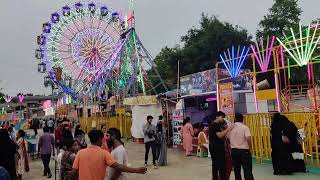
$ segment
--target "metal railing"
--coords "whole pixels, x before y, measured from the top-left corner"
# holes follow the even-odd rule
[[[319,138],[320,126],[319,113],[305,113],[283,113],[286,117],[296,125],[298,129],[304,129],[306,137],[302,145],[303,147],[305,160],[306,164],[319,167],[320,166],[319,161]],[[245,124],[250,128],[252,136],[252,151],[254,157],[256,158],[257,162],[261,162],[264,160],[271,160],[271,153],[272,149],[271,148],[270,129],[272,118],[272,114],[246,114],[245,117]]]

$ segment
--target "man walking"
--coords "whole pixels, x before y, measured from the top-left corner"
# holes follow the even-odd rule
[[[51,178],[52,176],[51,171],[49,165],[52,151],[54,157],[55,153],[54,148],[54,139],[53,135],[49,133],[49,129],[48,127],[44,127],[43,130],[44,133],[43,134],[39,139],[38,148],[38,153],[41,154],[41,158],[44,166],[44,171],[43,176],[47,176],[48,174],[48,178]]]
[[[115,172],[119,173],[119,175],[123,172],[136,173],[145,174],[147,170],[145,167],[139,168],[131,168],[121,164],[117,163],[112,157],[108,151],[101,149],[102,142],[104,135],[100,130],[91,130],[88,135],[91,143],[92,144],[85,149],[80,150],[77,154],[73,164],[73,176],[76,177],[80,180],[103,180],[105,177],[107,167],[111,167],[115,169]],[[113,180],[117,178],[119,176],[114,176]]]
[[[231,130],[229,135],[230,143],[232,150],[233,151],[231,151],[235,177],[235,180],[241,180],[241,166],[243,167],[244,175],[245,180],[253,180],[254,178],[252,172],[252,159],[250,150],[251,142],[251,136],[249,128],[243,124],[244,117],[241,113],[236,113],[235,116],[235,124],[233,129]]]
[[[148,157],[150,148],[150,146],[152,150],[153,164],[153,165],[155,169],[157,168],[156,149],[155,139],[156,131],[156,126],[152,124],[153,117],[149,115],[148,117],[147,115],[147,122],[143,127],[144,138],[145,148],[145,166],[147,166],[148,162]]]

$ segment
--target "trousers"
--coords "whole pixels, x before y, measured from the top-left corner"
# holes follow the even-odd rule
[[[250,151],[246,149],[232,149],[232,159],[234,170],[235,180],[242,180],[241,173],[241,167],[243,168],[244,174],[244,179],[247,180],[254,180],[254,178],[252,172],[252,159]]]
[[[51,171],[49,166],[51,155],[52,154],[41,154],[41,158],[43,163],[44,169],[44,175],[51,174]]]
[[[148,162],[148,158],[150,147],[152,150],[152,155],[153,161],[153,165],[156,165],[156,157],[157,159],[156,155],[157,157],[156,148],[155,141],[153,141],[145,143],[145,164],[149,163]]]

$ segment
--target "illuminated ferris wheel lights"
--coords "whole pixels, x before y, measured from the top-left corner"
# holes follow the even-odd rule
[[[51,22],[53,23],[57,23],[60,19],[60,15],[57,13],[53,13],[51,16]]]
[[[104,89],[109,87],[115,88],[125,86],[128,82],[133,72],[129,71],[132,65],[129,62],[119,62],[123,47],[126,40],[126,35],[130,36],[128,32],[127,18],[125,18],[118,12],[112,9],[97,3],[92,3],[78,3],[62,7],[62,9],[50,15],[50,21],[42,25],[42,34],[36,38],[39,46],[35,53],[36,58],[41,60],[38,67],[39,71],[43,72],[45,71],[55,84],[68,94],[74,97],[82,93],[87,93],[91,90]],[[127,49],[125,55],[123,55],[124,61],[129,61],[132,59],[124,56],[128,56]],[[129,63],[128,65],[120,65],[120,63]],[[116,85],[113,83],[121,83]]]
[[[46,33],[50,33],[51,31],[51,24],[49,23],[44,23],[43,26],[43,32]]]
[[[62,8],[63,12],[63,14],[62,12],[63,16],[69,16],[70,14],[70,10],[71,10],[69,6],[65,6]]]
[[[44,56],[43,51],[40,49],[36,49],[35,53],[35,57],[38,59],[42,59]]]
[[[102,6],[100,9],[101,16],[103,16],[103,17],[108,15],[109,11],[108,13],[108,8],[106,6]]]
[[[79,2],[75,4],[76,11],[77,10],[78,10],[82,8],[83,7],[82,3]]]
[[[40,45],[44,45],[46,42],[46,38],[42,35],[38,36],[37,37],[37,44]]]
[[[94,13],[96,9],[96,5],[92,2],[93,3],[88,4],[88,7],[91,13]]]

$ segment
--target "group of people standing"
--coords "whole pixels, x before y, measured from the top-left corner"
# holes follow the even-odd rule
[[[0,179],[7,180],[21,180],[24,173],[29,171],[29,165],[27,152],[25,144],[26,144],[24,138],[26,134],[23,130],[18,130],[15,135],[13,140],[12,132],[11,134],[8,130],[9,126],[8,129],[2,128],[4,129],[0,129],[0,163],[1,175]],[[9,127],[14,128],[12,125]]]
[[[120,130],[113,128],[108,129],[107,125],[103,125],[100,130],[95,129],[91,130],[88,134],[90,140],[90,144],[88,147],[85,142],[85,134],[82,130],[80,125],[76,125],[74,133],[74,139],[65,133],[69,128],[65,125],[61,127],[58,123],[58,127],[56,130],[57,135],[56,136],[57,148],[59,149],[58,162],[59,169],[58,176],[58,180],[88,180],[86,179],[95,180],[99,180],[103,179],[112,180],[125,180],[126,176],[121,172],[138,173],[144,174],[146,172],[146,168],[131,168],[127,167],[128,163],[128,156],[124,144],[121,140],[122,136]],[[63,127],[61,132],[59,132],[59,128]]]
[[[233,167],[235,176],[235,180],[241,180],[241,168],[243,168],[244,174],[244,178],[247,180],[253,180],[252,168],[251,147],[251,136],[249,128],[243,124],[244,117],[242,114],[238,113],[235,114],[235,123],[231,123],[225,119],[226,115],[220,111],[214,115],[209,118],[208,127],[204,127],[199,134],[200,140],[199,138],[200,144],[199,145],[209,150],[209,154],[212,160],[212,179],[215,180],[219,179],[222,180],[229,180],[232,169]],[[190,118],[186,118],[183,123],[181,135],[183,141],[183,145],[187,156],[191,156],[193,150],[192,143],[192,139],[195,133]]]
[[[167,144],[166,133],[165,122],[163,121],[163,117],[161,114],[156,125],[152,123],[153,119],[153,117],[151,116],[147,116],[147,121],[145,125],[143,127],[144,140],[145,146],[145,166],[148,166],[148,160],[150,148],[151,148],[152,152],[152,160],[153,166],[156,170],[159,166],[163,166],[167,165]]]
[[[232,169],[234,170],[235,180],[241,180],[241,168],[243,168],[244,179],[249,180],[253,180],[252,167],[251,144],[251,134],[249,128],[243,124],[244,116],[239,113],[235,113],[235,122],[231,123],[225,119],[226,115],[223,112],[219,111],[209,118],[208,127],[204,127],[199,134],[198,145],[209,150],[209,156],[211,156],[212,162],[212,176],[214,180],[218,179],[223,180],[229,179]],[[272,163],[274,171],[274,175],[287,175],[296,172],[306,172],[303,150],[301,144],[302,138],[299,133],[297,128],[293,122],[289,121],[287,117],[276,112],[273,117],[272,123],[270,128],[271,137],[272,159]],[[184,148],[187,156],[191,156],[193,150],[192,143],[192,139],[195,134],[190,118],[186,118],[183,123],[183,127],[181,133]]]

